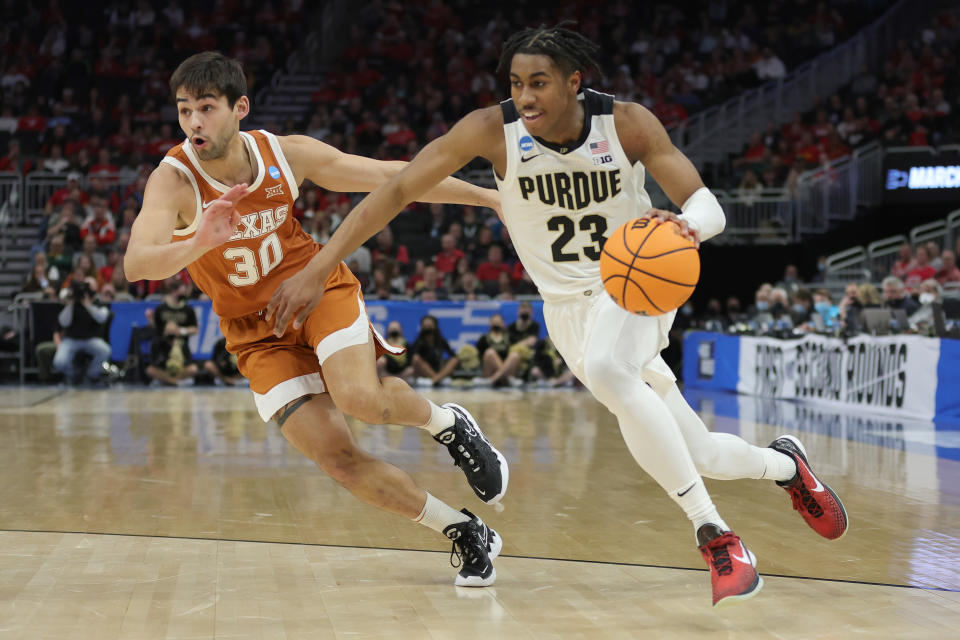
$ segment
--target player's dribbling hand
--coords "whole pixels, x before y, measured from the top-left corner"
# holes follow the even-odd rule
[[[281,283],[272,296],[266,308],[265,319],[269,322],[272,317],[274,321],[274,334],[278,337],[283,336],[292,318],[294,330],[299,329],[313,310],[319,303],[323,295],[326,278],[318,278],[307,267]]]
[[[682,235],[693,242],[698,249],[700,245],[699,235],[697,231],[689,225],[687,220],[680,216],[672,212],[654,208],[652,208],[640,217],[655,220],[657,224],[667,222],[671,222],[677,225],[680,229]]]
[[[194,241],[199,247],[210,248],[216,247],[227,241],[232,236],[240,222],[240,216],[236,209],[238,202],[249,194],[246,183],[235,185],[220,197],[213,201],[203,211],[197,231],[194,237]]]

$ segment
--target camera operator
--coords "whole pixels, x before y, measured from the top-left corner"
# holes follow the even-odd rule
[[[79,377],[74,370],[74,360],[79,353],[87,353],[92,359],[86,369],[86,380],[93,382],[99,381],[104,362],[108,361],[111,353],[111,348],[104,338],[106,326],[110,313],[108,308],[97,303],[94,298],[94,289],[89,280],[78,280],[72,284],[64,307],[57,318],[63,330],[63,337],[54,355],[53,366],[65,376],[68,382],[77,382]]]

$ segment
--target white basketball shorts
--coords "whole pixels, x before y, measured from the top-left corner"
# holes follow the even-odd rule
[[[585,368],[586,356],[626,364],[628,370],[635,370],[643,381],[648,383],[662,398],[677,380],[659,353],[668,345],[668,334],[677,311],[653,317],[632,314],[619,307],[598,282],[598,288],[580,295],[545,301],[543,311],[549,335],[568,366],[587,388],[593,390]]]

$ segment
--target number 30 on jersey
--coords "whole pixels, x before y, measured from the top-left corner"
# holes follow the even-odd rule
[[[235,286],[240,287],[253,285],[266,275],[282,261],[283,255],[281,244],[275,231],[264,237],[256,253],[251,248],[244,246],[237,246],[226,249],[223,253],[224,258],[235,261],[236,272],[228,275],[229,282]]]

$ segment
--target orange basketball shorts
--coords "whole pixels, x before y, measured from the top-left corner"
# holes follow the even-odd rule
[[[268,323],[263,312],[232,318],[221,318],[220,323],[228,351],[237,355],[239,371],[249,380],[259,414],[265,422],[286,404],[305,395],[326,392],[322,366],[329,356],[345,348],[366,343],[372,330],[377,357],[387,352],[398,354],[404,349],[389,345],[369,323],[358,282],[347,270],[346,277],[332,278],[320,302],[299,329],[293,330],[291,325],[283,336],[277,338],[273,332],[273,318]]]

